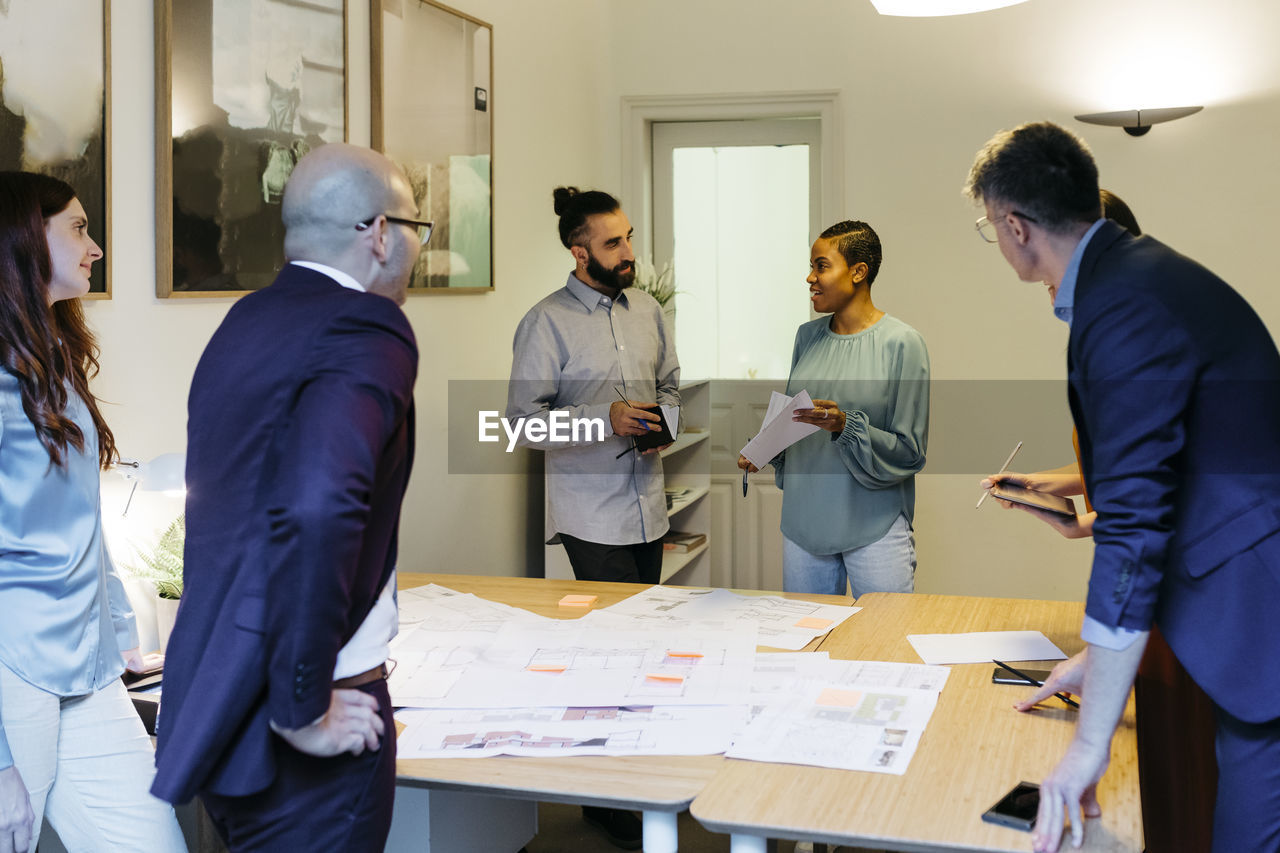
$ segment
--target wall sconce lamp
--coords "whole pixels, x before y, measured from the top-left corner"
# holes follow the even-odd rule
[[[133,481],[130,492],[121,516],[126,518],[135,493],[140,485],[144,491],[160,491],[168,493],[180,493],[185,491],[185,453],[167,453],[159,456],[149,462],[121,459],[115,464],[120,474],[127,480]]]
[[[1021,3],[1026,0],[870,0],[880,15],[891,16],[926,17],[959,15],[991,10]]]
[[[1129,135],[1136,137],[1146,134],[1153,124],[1170,121],[1194,114],[1202,110],[1203,106],[1191,106],[1138,110],[1127,110],[1080,115],[1074,116],[1077,120],[1087,123],[1105,126],[1120,127]]]

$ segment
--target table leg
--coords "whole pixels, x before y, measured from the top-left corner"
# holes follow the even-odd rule
[[[739,834],[732,834],[730,838],[730,853],[766,853],[767,849],[767,841],[764,837],[758,836]]]
[[[677,812],[643,811],[642,816],[643,850],[647,853],[676,853],[678,847]]]

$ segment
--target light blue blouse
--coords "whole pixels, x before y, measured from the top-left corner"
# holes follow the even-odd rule
[[[880,540],[899,515],[914,519],[914,475],[925,466],[929,405],[929,360],[923,338],[910,326],[887,314],[870,328],[850,336],[832,333],[827,315],[804,324],[797,331],[787,395],[807,390],[812,398],[837,401],[847,420],[841,434],[818,431],[791,446],[773,461],[777,485],[784,490],[781,530],[790,539],[815,555],[833,555]]]
[[[22,406],[17,377],[0,368],[0,661],[26,682],[61,697],[92,693],[119,677],[124,669],[120,651],[138,646],[136,622],[106,548],[102,532],[97,434],[89,411],[79,396],[69,389],[68,415],[82,430],[86,439],[83,453],[68,445],[66,469],[53,466]],[[0,718],[0,770],[14,763]]]

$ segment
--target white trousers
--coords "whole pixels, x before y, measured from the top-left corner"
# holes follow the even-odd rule
[[[110,851],[136,851],[148,853],[185,853],[187,848],[171,806],[148,792],[155,772],[153,747],[121,680],[90,695],[62,698],[30,685],[0,663],[0,717],[14,760],[28,791],[36,824],[33,829],[33,851],[41,828],[41,815],[48,819],[69,853],[106,853]]]

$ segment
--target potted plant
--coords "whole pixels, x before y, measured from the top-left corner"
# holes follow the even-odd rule
[[[181,514],[166,528],[153,549],[138,551],[139,562],[129,567],[133,576],[151,583],[157,594],[157,629],[161,651],[165,648],[176,617],[177,609],[183,590],[183,576],[185,532],[185,514]]]
[[[673,263],[668,260],[660,271],[647,259],[637,258],[635,264],[636,273],[633,287],[652,296],[663,309],[664,319],[668,328],[668,334],[674,335],[675,296],[677,292],[675,287]]]

